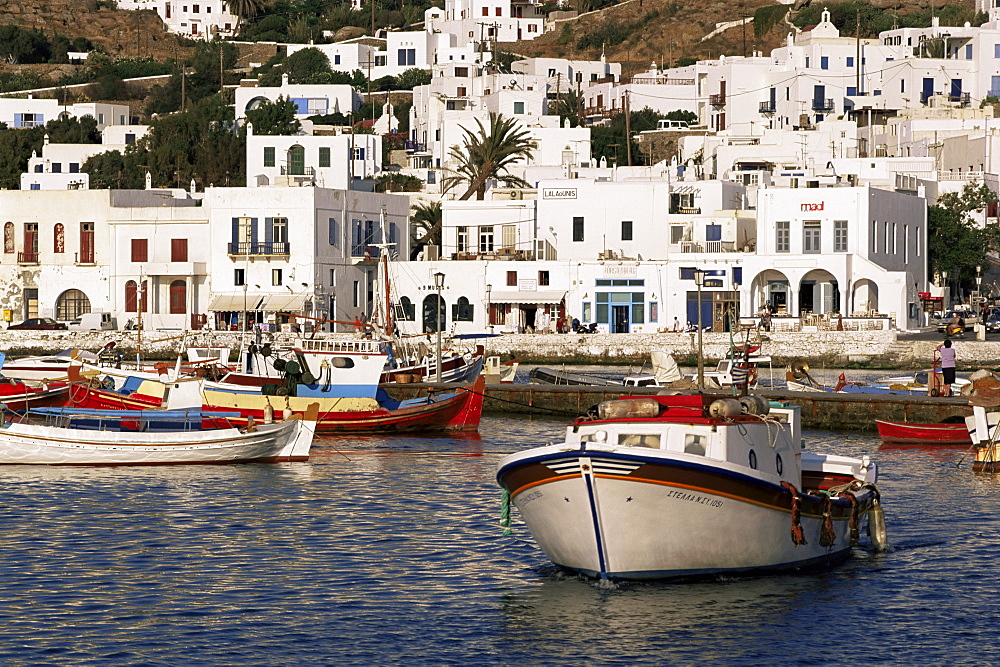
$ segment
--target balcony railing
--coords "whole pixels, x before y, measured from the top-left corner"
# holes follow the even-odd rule
[[[760,102],[759,109],[759,113],[764,114],[774,114],[776,110],[774,102],[768,101]]]
[[[297,168],[286,165],[282,165],[280,171],[281,175],[286,176],[315,176],[315,170],[312,166]]]
[[[426,152],[427,150],[426,144],[418,142],[412,141],[405,141],[405,150],[408,152]]]
[[[834,111],[835,107],[833,99],[814,99],[812,102],[812,110],[816,112],[821,112],[828,113]]]
[[[228,254],[231,256],[288,256],[290,253],[290,244],[287,242],[230,242],[228,245]]]
[[[726,94],[713,94],[709,96],[709,102],[711,106],[716,107],[726,106]]]
[[[18,258],[17,260],[19,264],[39,264],[39,256],[38,252],[18,252]]]

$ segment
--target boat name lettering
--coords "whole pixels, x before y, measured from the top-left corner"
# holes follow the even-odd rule
[[[535,500],[539,499],[543,497],[543,493],[539,490],[535,490],[528,493],[524,494],[519,497],[519,504],[523,505]]]
[[[679,490],[672,490],[666,496],[697,503],[716,508],[721,507],[724,503],[724,501],[719,499],[713,499],[703,496]]]
[[[567,189],[543,188],[543,199],[577,199],[577,188]]]

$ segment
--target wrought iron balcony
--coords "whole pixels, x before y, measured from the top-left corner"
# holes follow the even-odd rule
[[[19,264],[39,264],[39,252],[18,252],[18,258],[17,260]]]
[[[711,106],[716,107],[726,106],[726,96],[723,92],[723,94],[715,94],[709,95],[709,102]]]
[[[774,114],[776,110],[774,102],[770,101],[766,101],[764,102],[760,102],[759,107],[759,113],[769,115]]]
[[[228,253],[231,257],[236,256],[288,256],[290,253],[290,244],[287,242],[230,242],[228,245]]]
[[[812,110],[815,112],[829,113],[834,111],[835,107],[833,99],[814,99],[812,102]]]

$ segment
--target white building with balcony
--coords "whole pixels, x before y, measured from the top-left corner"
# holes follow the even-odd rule
[[[355,189],[363,187],[361,182],[375,178],[382,172],[382,136],[372,134],[343,132],[341,128],[309,125],[314,134],[282,135],[255,135],[251,124],[247,124],[247,187],[254,188],[273,186],[299,186],[338,189]]]
[[[409,199],[404,196],[321,188],[270,187],[266,188],[207,188],[203,205],[209,213],[212,278],[212,297],[208,306],[212,325],[218,328],[240,327],[244,323],[242,313],[247,312],[249,321],[273,328],[289,321],[288,314],[348,322],[371,311],[378,291],[377,264],[381,243],[394,244],[396,256],[407,257],[409,250],[406,228],[409,212]]]

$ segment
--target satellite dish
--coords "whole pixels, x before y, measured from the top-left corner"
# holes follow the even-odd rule
[[[515,79],[510,80],[510,86],[514,86],[517,84],[517,80]]]

